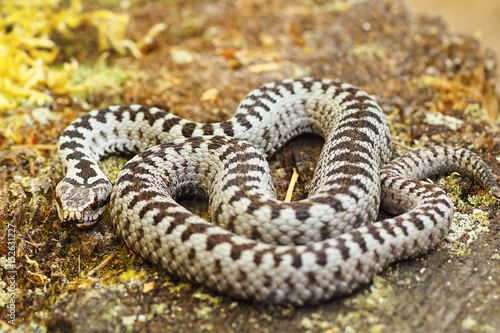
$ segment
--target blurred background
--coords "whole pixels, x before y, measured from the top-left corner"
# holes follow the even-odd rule
[[[499,80],[500,78],[500,59],[499,55],[500,51],[500,0],[407,0],[416,13],[433,13],[441,16],[449,27],[450,31],[458,33],[471,35],[480,40],[483,47],[493,48],[497,55],[497,70]]]

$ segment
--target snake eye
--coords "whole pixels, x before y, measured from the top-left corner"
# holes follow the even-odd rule
[[[90,206],[92,209],[96,209],[98,207],[98,203],[97,198],[94,198],[94,200]]]

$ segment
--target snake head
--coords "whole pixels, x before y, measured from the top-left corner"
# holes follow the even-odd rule
[[[491,194],[497,198],[499,198],[500,200],[500,188],[498,187],[494,187],[490,189]]]
[[[59,217],[63,222],[75,223],[78,228],[88,228],[94,225],[101,217],[107,205],[112,187],[111,183],[102,183],[95,185],[87,185],[77,184],[72,180],[68,178],[64,178],[56,187],[56,197],[57,209]]]

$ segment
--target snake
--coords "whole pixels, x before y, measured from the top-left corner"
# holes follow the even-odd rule
[[[424,180],[431,177],[456,171],[475,180],[494,197],[500,198],[500,190],[491,171],[481,158],[469,150],[459,147],[437,146],[411,151],[393,160],[392,139],[387,119],[377,102],[367,93],[349,84],[333,79],[291,78],[265,84],[247,94],[241,101],[232,119],[216,123],[196,123],[157,108],[137,105],[114,106],[92,111],[71,123],[60,136],[57,149],[66,174],[56,188],[56,204],[60,220],[85,228],[96,225],[109,203],[109,220],[112,227],[133,251],[177,277],[239,299],[279,304],[287,303],[299,306],[318,303],[351,293],[394,262],[426,253],[446,235],[453,217],[453,203],[442,189]],[[314,133],[325,140],[312,180],[308,198],[299,201],[285,202],[277,200],[268,161],[286,142],[303,133]],[[97,163],[105,156],[118,153],[136,155],[124,165],[113,186]],[[200,195],[208,198],[210,222],[178,204],[181,199]],[[379,208],[393,215],[378,221]]]

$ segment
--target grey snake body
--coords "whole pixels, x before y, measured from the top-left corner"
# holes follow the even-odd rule
[[[413,151],[389,163],[392,153],[390,132],[385,116],[373,99],[353,86],[334,80],[302,78],[271,82],[249,93],[241,102],[234,117],[225,122],[210,124],[195,123],[155,108],[136,106],[118,106],[94,111],[72,123],[61,136],[58,144],[60,157],[68,173],[56,188],[59,217],[64,221],[75,221],[79,227],[88,227],[97,221],[109,201],[111,223],[129,246],[143,257],[160,265],[172,274],[236,297],[276,303],[289,302],[298,305],[317,303],[352,291],[393,262],[426,252],[446,234],[453,215],[453,207],[448,197],[441,189],[418,180],[443,172],[458,171],[474,178],[499,199],[500,191],[491,172],[480,158],[468,150],[443,146]],[[308,198],[299,202],[284,203],[276,200],[266,157],[272,154],[291,138],[305,132],[317,133],[326,140],[316,168]],[[102,156],[116,152],[141,153],[125,164],[110,195],[112,185],[96,164]],[[208,197],[212,224],[193,214],[178,204],[174,199],[200,192]],[[380,206],[397,217],[374,222]]]

